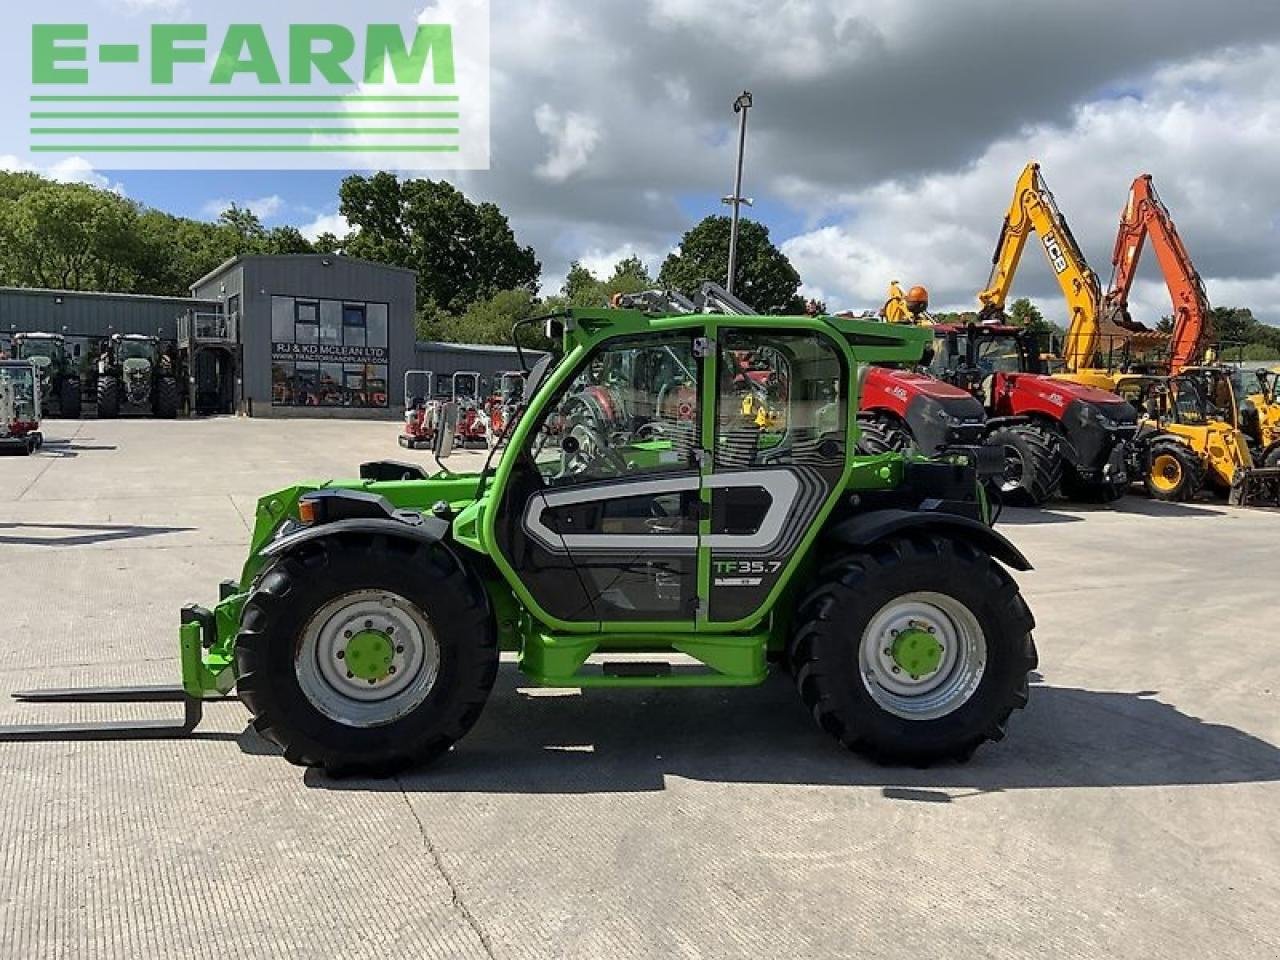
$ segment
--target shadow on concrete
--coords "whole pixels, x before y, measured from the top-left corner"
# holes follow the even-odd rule
[[[69,547],[143,538],[190,531],[196,528],[182,527],[154,527],[130,525],[65,524],[43,523],[0,523],[0,545],[24,545],[54,547]],[[45,536],[34,535],[34,531],[51,531],[51,535]],[[18,533],[8,533],[4,531],[22,531]]]
[[[1205,722],[1159,700],[1155,692],[1106,692],[1036,685],[1028,708],[1012,717],[1006,741],[982,747],[970,763],[919,769],[880,767],[843,750],[815,726],[802,707],[788,678],[775,675],[761,687],[739,689],[538,691],[532,695],[516,688],[522,680],[506,663],[477,727],[446,757],[429,767],[388,781],[332,779],[313,769],[304,779],[313,788],[343,790],[405,790],[419,792],[585,793],[663,790],[667,776],[727,783],[881,787],[885,797],[906,802],[944,802],[999,791],[1041,788],[1224,784],[1280,781],[1280,748],[1232,727]]]
[[[1001,510],[997,520],[996,526],[1018,526],[1073,523],[1082,522],[1086,518],[1067,513],[1053,512],[1049,509],[1011,508],[1007,507]]]
[[[77,443],[72,440],[46,440],[40,451],[35,455],[65,459],[74,458],[83,452],[114,451],[118,449],[116,445],[94,445]]]
[[[1056,504],[1055,509],[1077,516],[1083,519],[1091,514],[1110,513],[1159,518],[1182,517],[1208,517],[1225,515],[1226,511],[1215,506],[1211,502],[1199,503],[1178,503],[1155,500],[1139,495],[1129,495],[1111,504],[1099,505],[1070,503]]]

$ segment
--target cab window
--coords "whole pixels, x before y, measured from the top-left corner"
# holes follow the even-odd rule
[[[692,332],[624,338],[610,341],[597,349],[542,417],[528,450],[545,482],[552,486],[697,469],[696,449],[699,442],[699,408]]]

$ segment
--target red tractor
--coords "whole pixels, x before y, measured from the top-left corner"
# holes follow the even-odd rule
[[[1005,448],[1005,484],[1013,493],[1011,500],[1046,500],[1060,481],[1063,494],[1074,500],[1109,502],[1123,495],[1131,482],[1126,469],[1128,448],[1138,432],[1137,411],[1128,403],[1113,393],[1045,375],[1035,335],[1020,327],[996,324],[937,325],[928,373],[971,392],[983,405],[989,422],[1008,424],[988,434],[987,443]]]

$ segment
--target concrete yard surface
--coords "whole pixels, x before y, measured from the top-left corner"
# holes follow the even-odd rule
[[[508,661],[476,729],[437,765],[387,781],[333,779],[290,765],[249,729],[240,703],[210,704],[198,734],[182,742],[0,743],[0,959],[77,958],[688,957],[1260,958],[1280,956],[1280,672],[1274,633],[1280,512],[1152,502],[1135,495],[1110,508],[1062,504],[1046,511],[1007,511],[1001,526],[1037,567],[1017,576],[1036,618],[1040,668],[1029,706],[967,765],[918,770],[877,767],[840,749],[808,718],[786,676],[744,690],[572,691],[530,689]],[[45,707],[12,702],[6,694],[26,687],[176,681],[178,607],[215,601],[218,580],[239,574],[257,496],[299,479],[352,475],[362,459],[431,459],[396,446],[396,423],[226,419],[199,421],[48,421],[42,454],[0,459],[0,569],[5,614],[0,637],[0,722],[166,715],[166,705]],[[450,465],[474,466],[483,455],[467,452]]]

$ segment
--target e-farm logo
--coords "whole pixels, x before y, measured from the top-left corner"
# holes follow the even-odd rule
[[[264,7],[259,1],[228,0],[196,8],[211,16],[180,22],[155,22],[137,17],[74,21],[30,18],[29,135],[24,151],[37,166],[76,156],[105,168],[331,168],[482,169],[488,167],[488,0],[453,0],[446,18],[438,7],[420,15],[421,3],[369,0],[365,4],[284,2]],[[351,22],[354,5],[371,14],[399,13],[403,17]],[[306,20],[290,21],[289,11],[308,13]],[[253,10],[259,19],[235,15]]]

